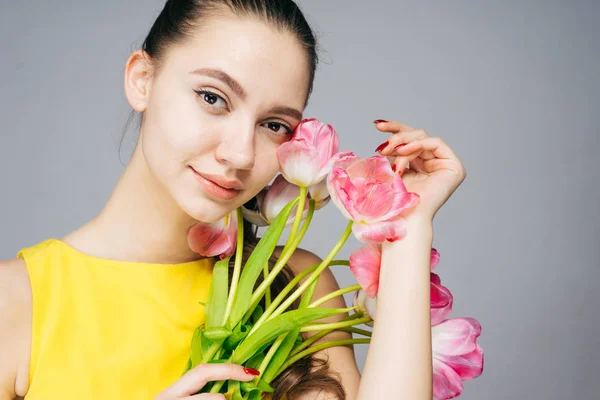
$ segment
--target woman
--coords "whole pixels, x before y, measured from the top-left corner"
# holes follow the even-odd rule
[[[197,301],[206,295],[213,259],[199,257],[188,247],[187,232],[198,221],[213,222],[251,200],[278,173],[277,147],[288,140],[301,119],[312,88],[317,60],[315,39],[301,12],[291,0],[168,0],[141,48],[130,55],[125,68],[125,93],[132,108],[143,115],[137,145],[128,166],[103,210],[88,223],[61,239],[50,239],[21,250],[16,258],[0,264],[0,400],[26,397],[30,399],[222,399],[223,395],[196,394],[208,381],[225,379],[252,380],[256,371],[231,364],[202,364],[179,377],[188,356],[191,334],[203,316]],[[362,378],[350,347],[337,347],[322,351],[310,363],[305,373],[290,374],[275,383],[278,393],[301,399],[326,398],[326,391],[346,399],[432,399],[432,371],[429,305],[430,254],[433,216],[465,178],[465,170],[453,151],[441,140],[399,122],[378,120],[375,128],[393,135],[376,150],[389,158],[403,178],[408,191],[420,194],[421,202],[406,218],[409,235],[404,240],[384,244],[376,323]],[[297,251],[288,264],[294,274],[320,260],[308,251]],[[322,274],[315,298],[339,288],[331,272]],[[339,297],[322,306],[345,307]],[[329,359],[328,369],[314,361],[323,356]]]

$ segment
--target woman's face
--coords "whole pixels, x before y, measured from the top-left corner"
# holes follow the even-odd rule
[[[262,22],[254,19],[241,19],[231,15],[214,17],[202,22],[202,26],[193,38],[168,50],[157,73],[148,80],[146,103],[140,136],[141,141],[136,151],[141,151],[151,174],[183,211],[195,219],[207,222],[216,221],[251,198],[270,182],[280,168],[276,154],[278,146],[289,140],[294,129],[301,120],[309,83],[309,71],[305,51],[295,37],[284,31],[278,31]],[[239,190],[223,190],[222,186],[237,186]]]

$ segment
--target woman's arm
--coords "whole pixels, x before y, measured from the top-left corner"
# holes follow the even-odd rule
[[[426,218],[414,218],[408,221],[407,236],[403,239],[392,243],[384,242],[377,307],[377,316],[362,378],[359,373],[351,347],[335,347],[315,353],[329,358],[332,372],[340,373],[348,400],[394,399],[429,400],[433,397],[432,384],[432,358],[430,308],[430,259],[433,236],[432,221]],[[297,250],[289,263],[296,273],[319,262],[320,258],[306,250]],[[319,298],[340,288],[330,270],[326,270],[321,276],[313,299]],[[318,342],[350,338],[350,334],[335,331]],[[322,307],[346,307],[343,299],[339,297],[322,305]],[[302,400],[327,399],[327,395],[307,394]],[[341,319],[343,315],[327,319],[331,322]]]
[[[432,356],[430,306],[430,261],[433,236],[432,221],[425,218],[415,218],[408,221],[407,236],[400,241],[383,243],[382,257],[376,315],[372,336],[358,394],[358,399],[390,399],[431,400],[433,396],[432,381]]]

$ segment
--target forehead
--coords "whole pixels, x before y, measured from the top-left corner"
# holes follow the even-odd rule
[[[165,62],[167,68],[186,74],[198,68],[212,68],[224,71],[240,83],[248,94],[248,101],[260,103],[283,102],[302,109],[306,98],[309,82],[309,69],[306,51],[295,36],[286,30],[280,30],[255,18],[240,18],[230,14],[212,16],[203,20],[191,38],[170,50]]]

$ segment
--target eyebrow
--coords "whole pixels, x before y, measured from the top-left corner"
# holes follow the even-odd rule
[[[202,75],[208,76],[219,80],[228,86],[239,97],[244,101],[247,97],[247,93],[237,81],[228,74],[221,70],[208,68],[200,68],[191,72],[191,74]],[[299,111],[293,108],[285,106],[276,106],[269,111],[272,113],[283,115],[302,120],[302,113]]]

